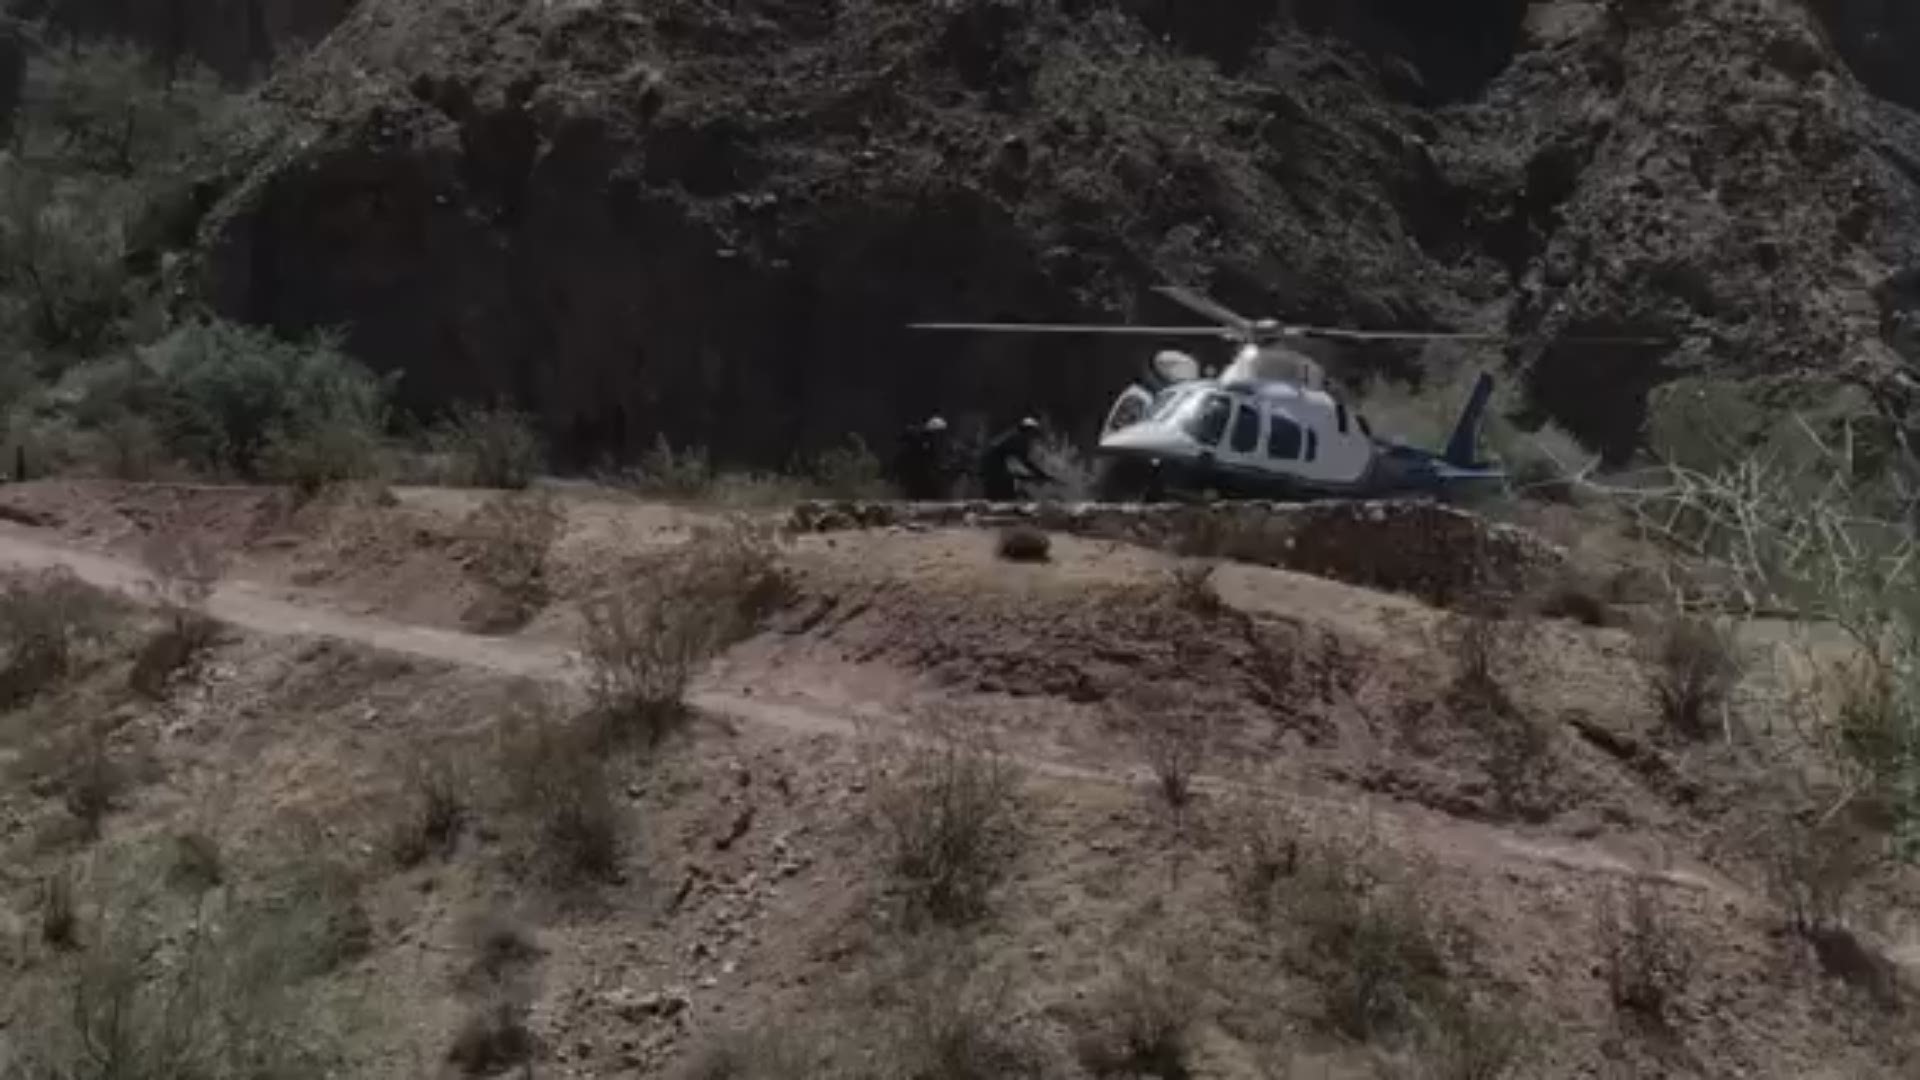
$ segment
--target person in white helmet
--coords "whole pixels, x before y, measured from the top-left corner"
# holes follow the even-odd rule
[[[935,415],[922,422],[911,425],[902,433],[895,463],[896,479],[905,498],[915,501],[940,501],[948,497],[949,473],[948,425],[942,417]]]
[[[1053,478],[1032,459],[1042,428],[1034,417],[1025,417],[1013,428],[992,440],[980,460],[980,477],[985,498],[992,501],[1014,501],[1023,497],[1019,480],[1024,479],[1053,483]],[[1016,461],[1029,476],[1016,479],[1011,467]]]

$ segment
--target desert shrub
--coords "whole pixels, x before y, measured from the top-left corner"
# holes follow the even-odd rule
[[[1192,1034],[1200,1013],[1200,993],[1192,978],[1173,957],[1157,956],[1147,963],[1135,958],[1124,962],[1117,977],[1096,995],[1088,1007],[1095,1024],[1076,1040],[1076,1054],[1082,1066],[1095,1077],[1150,1077],[1159,1080],[1184,1080],[1191,1076]]]
[[[1417,896],[1401,884],[1382,884],[1361,892],[1327,887],[1328,878],[1304,898],[1309,957],[1316,976],[1324,1015],[1335,1028],[1354,1038],[1375,1038],[1401,1031],[1412,1025],[1443,984],[1446,974],[1439,943]]]
[[[163,697],[172,678],[193,664],[218,638],[219,625],[204,608],[226,570],[226,559],[207,538],[178,528],[164,527],[153,531],[142,546],[142,560],[149,577],[148,591],[158,599],[166,616],[166,625],[143,646],[128,679],[131,686],[146,697]]]
[[[1653,696],[1667,724],[1692,738],[1705,734],[1712,715],[1724,707],[1741,673],[1732,630],[1697,616],[1676,612],[1659,622],[1642,646],[1642,659]]]
[[[707,451],[699,447],[675,449],[662,433],[650,449],[642,455],[637,467],[624,477],[625,484],[643,493],[670,498],[692,499],[704,495],[712,488],[717,475]]]
[[[1167,590],[1176,607],[1194,614],[1208,617],[1220,614],[1225,610],[1225,603],[1219,594],[1214,580],[1218,568],[1217,563],[1206,559],[1188,559],[1176,564],[1168,573],[1166,581]]]
[[[395,825],[391,842],[394,856],[401,866],[414,866],[431,857],[451,855],[470,814],[469,782],[462,762],[448,749],[419,748],[406,759],[403,768],[403,816]]]
[[[1625,896],[1608,895],[1601,905],[1598,924],[1605,956],[1605,970],[1612,1001],[1616,1007],[1651,1022],[1665,1022],[1672,1004],[1685,990],[1692,974],[1693,956],[1658,896],[1637,880],[1624,890]]]
[[[526,625],[550,600],[551,590],[548,578],[551,550],[565,529],[565,515],[553,498],[543,493],[507,493],[489,501],[472,515],[466,526],[470,556],[466,567],[487,592],[468,616],[468,622],[483,631],[510,631]]]
[[[456,462],[456,482],[478,487],[519,490],[529,486],[545,466],[545,447],[531,415],[505,407],[486,408],[461,404],[444,417],[430,435],[430,445]]]
[[[172,839],[172,857],[166,869],[166,879],[169,886],[196,895],[218,887],[228,880],[225,859],[217,841],[205,832],[187,831],[175,834]]]
[[[588,669],[590,689],[601,715],[619,730],[635,730],[656,741],[685,719],[684,695],[701,663],[749,633],[768,612],[791,599],[792,582],[778,563],[778,552],[768,531],[738,518],[724,526],[701,528],[680,550],[633,569],[625,583],[580,605],[583,623],[578,647]]]
[[[1154,779],[1157,791],[1169,809],[1177,815],[1183,815],[1194,799],[1193,782],[1210,749],[1211,726],[1208,717],[1199,711],[1184,708],[1176,694],[1150,683],[1135,689],[1130,695],[1130,733]]]
[[[1282,898],[1282,889],[1302,868],[1306,848],[1300,821],[1290,810],[1257,795],[1236,796],[1227,807],[1226,873],[1234,897],[1246,918],[1262,926],[1270,920]]]
[[[852,437],[846,445],[831,448],[817,455],[799,473],[808,480],[816,497],[840,500],[885,499],[891,490],[883,466],[876,455],[857,437]]]
[[[132,774],[127,764],[115,753],[111,744],[112,728],[106,721],[94,720],[76,725],[65,735],[62,770],[57,782],[66,808],[88,839],[98,839],[105,816],[117,807],[132,784]]]
[[[0,649],[4,649],[5,667],[0,669],[0,705],[14,705],[72,674],[84,648],[102,643],[112,635],[121,610],[104,592],[82,582],[66,569],[57,569],[10,577],[0,588]]]
[[[1006,874],[1024,839],[1019,778],[1012,765],[991,748],[943,735],[929,744],[908,750],[897,771],[877,779],[872,786],[872,818],[878,829],[892,882],[911,919],[951,925],[969,922],[985,914],[991,894]]]
[[[489,1075],[531,1059],[537,1043],[529,1025],[533,992],[530,970],[542,953],[525,928],[503,911],[487,909],[464,921],[461,930],[467,956],[465,992],[470,999],[470,1008],[455,1033],[446,1058],[468,1075]]]
[[[1045,532],[1029,526],[1007,526],[1000,531],[997,542],[997,554],[1004,560],[1016,562],[1045,562],[1050,558],[1051,540]]]
[[[523,844],[555,885],[567,886],[611,881],[618,877],[626,821],[615,797],[598,733],[585,724],[566,719],[556,706],[530,693],[522,696],[502,723],[496,760],[507,810],[525,825]]]
[[[103,185],[61,178],[53,171],[14,159],[0,162],[0,329],[11,329],[26,342],[69,355],[85,355],[112,344],[124,307],[129,278],[123,264],[129,211],[127,194]]]
[[[341,352],[332,337],[320,336],[298,342],[281,340],[262,330],[219,321],[184,324],[127,360],[121,377],[95,383],[97,391],[115,398],[83,403],[83,407],[103,411],[133,409],[154,417],[168,447],[192,465],[207,472],[269,478],[307,488],[375,474],[393,378],[378,378]]]
[[[1481,1005],[1463,992],[1437,993],[1421,1017],[1417,1068],[1413,1071],[1418,1080],[1498,1080],[1519,1075],[1530,1034],[1528,1028],[1510,1007]]]
[[[1489,600],[1465,604],[1449,614],[1441,628],[1444,646],[1453,664],[1453,688],[1457,694],[1464,694],[1483,699],[1495,695],[1504,696],[1500,674],[1501,669],[1517,651],[1513,636],[1514,629]]]
[[[923,1078],[927,1080],[1035,1080],[1063,1074],[1050,1067],[1044,1047],[1032,1031],[1016,1021],[1011,1004],[1013,982],[1004,971],[988,971],[966,944],[950,944],[943,935],[935,935],[907,947],[887,974],[890,985],[878,1003],[889,1028],[879,1048],[879,1075]]]
[[[289,909],[229,887],[190,898],[167,892],[151,856],[114,854],[89,878],[79,947],[60,965],[58,983],[40,1004],[41,1014],[20,1028],[16,1050],[24,1075],[135,1078],[209,1078],[255,1076],[320,1080],[339,1066],[341,1045],[336,1013],[308,982],[308,969],[287,959],[299,934],[288,925]]]

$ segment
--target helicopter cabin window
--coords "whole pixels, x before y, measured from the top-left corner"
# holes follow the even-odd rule
[[[1237,453],[1252,453],[1257,451],[1260,439],[1260,412],[1251,406],[1242,404],[1238,409],[1233,426],[1231,440],[1231,449]]]
[[[1218,444],[1225,433],[1233,412],[1233,400],[1225,394],[1214,393],[1206,395],[1197,408],[1189,412],[1182,426],[1186,433],[1201,446],[1212,447]]]
[[[1340,434],[1347,434],[1349,430],[1349,415],[1344,403],[1336,402],[1337,429]]]
[[[1294,460],[1300,458],[1303,442],[1302,428],[1291,418],[1277,412],[1272,414],[1268,442],[1268,456],[1279,459]]]
[[[1306,432],[1306,448],[1305,461],[1312,462],[1317,459],[1317,431],[1309,427]]]
[[[1370,439],[1373,435],[1369,424],[1363,414],[1355,413],[1355,419],[1362,435]]]

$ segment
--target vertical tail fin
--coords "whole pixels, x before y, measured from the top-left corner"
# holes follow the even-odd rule
[[[1490,398],[1493,387],[1493,377],[1483,371],[1477,380],[1468,401],[1459,418],[1443,453],[1443,461],[1458,468],[1472,468],[1476,463],[1476,453],[1480,423]]]

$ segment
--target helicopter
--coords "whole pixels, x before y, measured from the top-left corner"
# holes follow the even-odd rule
[[[1165,349],[1146,362],[1142,378],[1123,389],[1106,415],[1094,452],[1099,464],[1096,497],[1104,502],[1153,502],[1192,494],[1289,502],[1330,498],[1373,499],[1427,495],[1452,501],[1504,487],[1506,470],[1478,455],[1479,428],[1495,386],[1491,374],[1480,372],[1444,447],[1428,449],[1374,431],[1366,417],[1330,385],[1323,365],[1295,346],[1306,341],[1345,343],[1420,341],[1509,342],[1512,336],[1469,332],[1373,331],[1285,325],[1273,319],[1249,319],[1194,290],[1165,284],[1154,291],[1213,321],[1215,326],[1148,326],[1018,323],[924,322],[909,325],[922,331],[1220,337],[1238,346],[1223,370],[1207,370],[1189,353]],[[1655,344],[1648,338],[1581,338],[1578,343]]]

